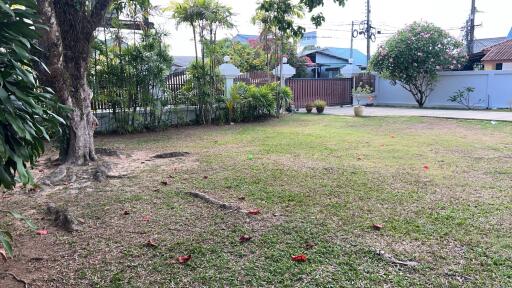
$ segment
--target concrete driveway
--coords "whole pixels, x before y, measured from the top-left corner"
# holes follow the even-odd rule
[[[409,116],[432,117],[442,118],[461,119],[507,121],[512,122],[512,112],[503,112],[483,110],[456,110],[434,109],[401,108],[383,107],[365,107],[365,116]],[[353,116],[353,107],[326,107],[324,114],[332,115]],[[300,110],[306,112],[303,108]]]

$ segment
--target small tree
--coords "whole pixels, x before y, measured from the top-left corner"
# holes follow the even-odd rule
[[[474,108],[477,105],[481,104],[484,100],[482,99],[478,99],[476,103],[472,103],[471,98],[472,93],[475,91],[475,87],[466,87],[464,88],[456,91],[449,99],[450,102],[456,103],[465,107],[470,110]]]
[[[423,107],[431,93],[437,81],[439,71],[458,69],[463,61],[463,44],[459,41],[440,28],[430,23],[425,23],[415,22],[399,31],[381,46],[371,60],[370,65],[370,69],[379,73],[385,78],[390,80],[393,85],[399,84],[406,90],[411,93],[420,108]]]

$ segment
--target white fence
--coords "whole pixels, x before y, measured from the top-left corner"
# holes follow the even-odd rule
[[[434,90],[427,101],[424,107],[439,108],[464,108],[463,106],[453,103],[448,100],[456,91],[469,87],[475,87],[475,92],[471,94],[471,104],[480,109],[508,108],[512,107],[512,71],[459,71],[455,72],[443,72],[439,73],[439,79]],[[383,106],[417,106],[412,96],[404,89],[399,84],[394,86],[387,80],[377,76],[376,81],[376,95],[375,104]]]

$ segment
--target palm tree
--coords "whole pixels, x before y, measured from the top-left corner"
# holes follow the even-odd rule
[[[174,12],[172,18],[176,21],[176,25],[179,26],[185,23],[192,27],[193,33],[195,52],[196,61],[199,61],[197,42],[197,35],[198,23],[204,14],[203,10],[198,4],[202,0],[185,0],[181,3],[173,1],[165,10]]]

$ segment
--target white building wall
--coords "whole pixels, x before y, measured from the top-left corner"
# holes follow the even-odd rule
[[[512,105],[512,71],[458,71],[454,72],[441,72],[437,83],[434,90],[427,101],[424,107],[441,108],[465,108],[458,104],[450,102],[448,99],[458,90],[464,89],[466,87],[475,87],[475,92],[471,94],[471,104],[476,107],[484,109],[489,108],[510,108]],[[376,83],[376,95],[375,104],[385,106],[417,106],[416,102],[410,94],[398,84],[394,86],[387,80],[377,76]]]

